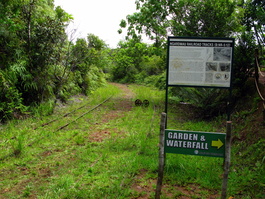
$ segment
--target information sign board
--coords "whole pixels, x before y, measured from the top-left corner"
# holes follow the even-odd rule
[[[225,138],[226,134],[224,133],[201,132],[190,131],[174,130],[166,129],[165,132],[165,142],[164,147],[165,153],[171,153],[191,155],[205,156],[218,157],[224,157],[225,155]]]
[[[232,59],[234,43],[234,39],[226,38],[222,39],[208,38],[194,38],[172,37],[168,37],[168,69],[167,82],[168,86],[190,86],[209,87],[230,88],[231,83]]]

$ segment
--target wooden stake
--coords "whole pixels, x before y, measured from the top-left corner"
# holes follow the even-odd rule
[[[223,181],[222,186],[222,190],[221,199],[226,199],[227,195],[227,191],[228,177],[230,165],[230,158],[231,148],[231,135],[232,123],[231,121],[227,121],[226,132],[227,130],[226,135],[225,157],[224,168]]]
[[[161,115],[160,128],[160,133],[159,150],[159,162],[158,177],[157,184],[156,188],[155,199],[160,199],[161,192],[162,186],[163,176],[165,161],[164,144],[164,140],[166,121],[166,113],[162,113]]]

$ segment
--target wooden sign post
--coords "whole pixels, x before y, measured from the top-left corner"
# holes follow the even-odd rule
[[[165,161],[164,143],[165,135],[166,117],[166,113],[162,113],[161,116],[160,126],[159,147],[159,162],[158,177],[157,184],[156,188],[155,199],[160,199],[161,192],[162,186],[163,176]]]
[[[227,193],[228,177],[230,166],[230,162],[231,156],[230,158],[231,148],[231,135],[232,123],[231,121],[227,121],[227,124],[226,129],[227,127],[226,136],[226,142],[225,153],[224,170],[223,178],[222,189],[221,199],[226,199]]]

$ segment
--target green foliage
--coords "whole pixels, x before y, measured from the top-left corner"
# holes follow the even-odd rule
[[[219,0],[217,1],[205,0],[201,1],[193,0],[185,0],[171,1],[166,0],[156,1],[142,0],[140,1],[136,1],[136,5],[138,12],[127,16],[127,20],[122,20],[120,24],[121,29],[127,27],[128,33],[128,37],[134,38],[139,34],[144,34],[154,41],[155,39],[155,46],[159,46],[166,40],[166,36],[170,34],[180,36],[196,36],[219,37],[230,36],[238,29],[239,25],[238,12],[236,9],[236,1]]]
[[[17,117],[19,118],[19,115],[23,114],[27,109],[27,107],[23,105],[23,100],[21,96],[21,95],[12,82],[8,78],[9,73],[0,70],[0,102],[1,100],[0,107],[0,112],[1,122],[10,119]]]
[[[259,137],[257,142],[249,144],[248,142],[253,142],[254,140],[250,138],[247,139],[242,142],[238,142],[238,141],[234,143],[234,150],[232,154],[235,164],[234,163],[230,169],[234,171],[230,174],[230,183],[234,185],[229,188],[233,195],[236,196],[248,198],[264,198],[265,166],[265,152],[264,154],[265,146],[265,142],[264,138]],[[253,135],[249,136],[253,138]],[[248,120],[247,118],[244,120]]]
[[[165,92],[142,86],[132,85],[127,86],[133,93],[133,99],[123,98],[126,93],[109,83],[106,87],[101,87],[88,97],[82,96],[82,102],[70,103],[66,106],[58,106],[54,114],[40,118],[29,118],[23,121],[11,122],[0,127],[0,154],[1,162],[0,171],[1,187],[4,191],[1,196],[7,198],[38,197],[43,198],[112,198],[153,197],[158,166],[158,142],[160,115],[163,110]],[[223,158],[218,158],[172,154],[167,154],[163,181],[162,198],[168,198],[184,196],[188,198],[218,198],[220,194],[223,170]],[[232,149],[231,166],[228,183],[228,195],[237,198],[264,198],[264,167],[265,159],[264,127],[257,125],[258,135],[250,128],[254,121],[246,116],[242,124],[234,123],[233,133],[247,132],[248,138],[236,141],[233,138]],[[185,106],[175,105],[169,109],[168,118],[168,127],[174,129],[185,129],[193,131],[203,131],[208,132],[225,131],[224,118],[213,121],[194,120],[185,116],[194,110]],[[115,95],[102,107],[93,112],[86,115],[70,125],[63,131],[51,133],[66,121],[76,119],[77,114],[71,114],[66,117],[62,118],[63,115],[85,104],[92,107],[113,94]],[[133,107],[128,111],[121,108],[120,103],[124,100],[130,104],[136,99],[147,99],[151,102],[149,107]],[[33,128],[56,118],[61,119],[49,125],[33,130]],[[40,141],[29,146],[35,139]],[[135,187],[141,187],[136,192]],[[255,135],[257,141],[252,140]],[[9,152],[13,156],[6,156]],[[96,138],[102,138],[99,142]]]
[[[115,65],[112,71],[113,80],[115,81],[127,83],[125,82],[131,82],[131,83],[135,81],[135,74],[137,74],[137,70],[135,67],[132,63],[132,61],[131,57],[121,54],[126,50],[122,49],[115,55]]]
[[[138,38],[138,34],[144,34],[155,41],[154,46],[162,46],[166,39],[167,35],[186,36],[213,37],[228,37],[233,35],[237,32],[241,30],[241,21],[243,17],[243,11],[236,6],[236,2],[224,0],[214,1],[207,0],[199,1],[195,0],[161,1],[152,1],[142,0],[136,2],[138,12],[127,16],[127,20],[122,20],[120,24],[121,28],[127,28],[128,34],[128,38]],[[219,113],[224,113],[226,110],[227,95],[224,91],[209,89],[192,89],[180,88],[171,93],[184,101],[188,101],[198,108],[198,112],[200,116],[210,117]],[[135,81],[138,83],[143,82],[150,85],[152,84],[164,88],[165,80],[163,76],[165,60],[162,53],[155,57],[149,54],[147,58],[142,60],[140,70],[137,71]],[[248,47],[241,45],[247,39],[242,37],[242,41],[237,48],[236,61],[236,78],[238,85],[243,83],[248,77],[249,66],[247,64],[249,61],[250,56],[246,56],[245,59],[241,59],[242,54],[238,54],[243,52],[251,54]],[[127,70],[119,69],[121,77]]]
[[[57,56],[60,51],[59,49],[63,46],[66,38],[66,35],[64,31],[64,22],[69,21],[70,18],[62,20],[59,19],[65,14],[61,9],[61,14],[59,18],[52,2],[46,0],[44,1],[6,1],[3,9],[1,5],[0,23],[4,34],[0,31],[1,49],[0,55],[1,69],[8,72],[12,82],[12,86],[16,88],[20,94],[23,100],[23,104],[28,105],[36,102],[38,103],[49,98],[53,95],[53,91],[54,85],[52,81],[52,75],[51,66],[59,61]]]
[[[68,41],[65,31],[66,27],[73,18],[70,14],[66,13],[61,7],[55,7],[52,0],[44,0],[40,1],[32,0],[19,1],[13,0],[8,1],[0,1],[0,92],[0,97],[1,101],[0,110],[0,115],[3,120],[9,119],[15,114],[23,114],[28,106],[35,107],[39,105],[41,106],[35,110],[39,113],[41,109],[45,114],[53,112],[49,107],[46,111],[42,108],[43,104],[54,102],[58,99],[65,102],[70,96],[81,92],[87,94],[98,87],[104,84],[105,80],[102,71],[108,62],[107,58],[106,44],[96,36],[91,34],[87,38],[88,42],[81,39],[74,45]]]
[[[154,47],[140,42],[139,40],[133,40],[133,39],[126,42],[119,42],[119,48],[115,50],[113,59],[114,65],[111,72],[113,81],[116,81],[126,83],[132,83],[136,82],[141,84],[144,83],[144,79],[150,76],[156,75],[160,75],[164,70],[165,66],[164,57],[162,53]]]
[[[51,99],[51,100],[43,102],[39,104],[34,105],[36,106],[31,106],[31,109],[30,109],[33,115],[36,117],[46,116],[52,114],[54,109],[55,103],[55,101]]]
[[[260,48],[260,52],[262,53],[264,45],[264,28],[265,22],[264,18],[265,10],[265,4],[261,1],[251,0],[249,1],[245,1],[240,5],[239,5],[238,9],[242,16],[240,22],[242,26],[238,33],[237,39],[238,41],[235,47],[234,66],[234,87],[239,90],[239,95],[235,96],[240,98],[240,94],[242,94],[244,86],[248,78],[253,74],[255,65],[255,49]]]
[[[235,47],[234,58],[234,76],[235,76],[234,80],[234,84],[235,88],[242,88],[245,83],[250,76],[251,76],[254,71],[254,57],[256,45],[254,41],[254,36],[252,32],[243,32],[240,37],[238,43]]]
[[[74,74],[74,78],[73,80],[80,89],[82,93],[86,95],[100,86],[104,85],[105,81],[103,70],[103,65],[106,55],[107,51],[105,51],[106,44],[96,36],[90,33],[87,38],[88,42],[84,39],[78,39],[75,45],[73,45],[71,50],[70,65],[71,70]]]
[[[151,55],[153,56],[148,56],[144,57],[144,59],[141,63],[141,67],[146,74],[146,76],[157,75],[161,74],[164,71],[165,67],[165,60],[161,58],[162,57],[155,55]]]
[[[93,48],[97,51],[101,51],[102,49],[106,47],[106,46],[105,42],[98,37],[93,34],[88,34],[87,38],[88,42],[88,48]]]
[[[220,0],[216,1],[208,0],[163,0],[159,1],[147,0],[135,0],[137,12],[121,20],[119,33],[127,27],[127,41],[119,43],[118,48],[111,50],[107,48],[107,44],[95,35],[89,33],[85,39],[77,39],[76,43],[70,43],[64,30],[73,18],[60,7],[55,7],[52,0],[26,0],[22,1],[10,0],[0,2],[0,72],[1,76],[0,83],[0,98],[5,101],[1,105],[1,115],[3,119],[11,118],[13,113],[17,112],[21,113],[25,111],[27,106],[33,106],[58,99],[65,102],[72,95],[82,93],[87,95],[100,86],[104,84],[106,76],[111,80],[126,83],[136,83],[156,86],[161,89],[165,89],[165,68],[166,56],[165,43],[167,35],[210,37],[236,37],[236,43],[234,61],[234,84],[239,97],[242,92],[241,88],[252,72],[254,51],[258,43],[261,50],[264,45],[264,12],[264,2],[255,0],[241,1]],[[183,89],[177,93],[173,93],[177,99],[188,100],[184,95],[193,97],[189,101],[208,114],[210,109],[218,110],[218,103],[222,103],[222,100],[226,98],[226,94],[218,91],[214,92],[192,89]],[[145,34],[149,38],[154,41],[154,45],[148,45],[141,42],[141,34]],[[206,98],[215,98],[210,101]]]
[[[254,30],[255,38],[255,39],[259,45],[260,49],[262,49],[262,45],[264,48],[264,42],[265,44],[264,37],[264,33],[265,17],[264,19],[265,11],[265,5],[264,1],[254,0],[248,0],[250,1],[246,1],[242,6],[244,9],[244,18],[242,22],[242,24],[246,26],[246,31],[250,32]]]
[[[227,106],[226,106],[228,101],[229,95],[228,91],[222,89],[202,88],[188,88],[178,87],[176,88],[171,88],[170,91],[171,96],[176,96],[178,97],[178,101],[180,101],[192,104],[196,111],[193,111],[196,113],[197,117],[204,118],[211,118],[218,115],[223,114],[225,114],[227,110]]]
[[[18,157],[22,154],[24,146],[24,141],[23,134],[19,134],[15,139],[13,145],[13,155],[17,157]]]

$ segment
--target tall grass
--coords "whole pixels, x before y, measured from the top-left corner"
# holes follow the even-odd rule
[[[121,113],[122,108],[116,110],[118,103],[123,100],[121,91],[115,85],[108,85],[97,90],[87,97],[81,96],[74,98],[65,106],[57,107],[53,115],[40,118],[33,118],[22,121],[11,122],[2,127],[0,134],[1,157],[16,151],[17,155],[8,157],[2,160],[0,166],[0,198],[38,198],[42,199],[71,198],[97,199],[108,198],[135,198],[148,195],[154,197],[155,183],[151,184],[148,193],[144,191],[140,192],[132,188],[134,185],[146,187],[157,178],[160,113],[164,110],[164,92],[136,85],[128,86],[135,94],[130,101],[132,109]],[[180,154],[167,154],[164,178],[165,189],[163,191],[162,198],[166,198],[184,196],[192,198],[206,198],[214,191],[220,192],[222,179],[222,159],[218,158],[178,155]],[[178,118],[169,116],[168,126],[173,129],[207,131],[215,131],[215,124],[195,120],[189,121],[180,110]],[[53,131],[59,126],[76,118],[80,112],[61,119],[62,115],[83,105],[88,104],[87,109],[105,100],[111,95],[115,95],[107,103],[58,132]],[[177,186],[180,187],[185,186],[187,190],[195,186],[201,190],[200,195],[183,193],[173,188]],[[136,107],[133,102],[137,99],[150,101],[149,107]],[[56,118],[61,118],[58,122],[53,123],[49,126],[40,127],[41,124]],[[176,110],[171,109],[169,114],[173,115]],[[232,178],[236,182],[235,178],[232,173]],[[35,131],[33,127],[39,127]],[[32,141],[36,142],[29,146]]]

